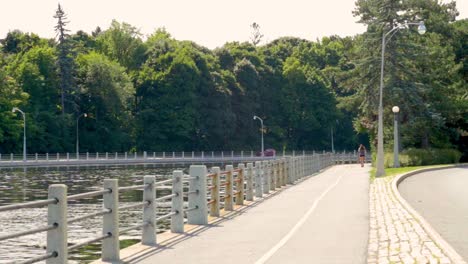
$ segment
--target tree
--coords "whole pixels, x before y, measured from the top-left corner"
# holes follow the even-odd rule
[[[55,29],[58,39],[58,43],[57,47],[58,51],[58,67],[60,80],[61,98],[62,117],[66,112],[67,105],[76,107],[72,103],[72,99],[68,97],[72,94],[72,90],[74,86],[74,82],[73,73],[74,63],[73,58],[71,52],[71,48],[70,44],[68,40],[69,34],[68,35],[69,30],[65,28],[68,23],[66,14],[59,3],[58,7],[54,16],[57,20],[57,26],[56,24]],[[74,109],[75,111],[78,109]]]
[[[251,24],[252,32],[251,40],[253,45],[256,46],[260,43],[264,35],[260,32],[260,25],[255,22]]]

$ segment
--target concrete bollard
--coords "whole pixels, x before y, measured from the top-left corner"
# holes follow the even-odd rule
[[[196,193],[189,194],[189,199],[188,203],[189,209],[197,208],[194,210],[187,211],[188,224],[203,225],[208,224],[207,213],[206,188],[206,179],[207,171],[206,166],[202,165],[191,165],[189,171],[191,179],[189,185],[189,192],[195,191]]]
[[[262,186],[263,192],[264,194],[268,194],[270,189],[270,169],[269,162],[267,161],[262,161],[263,187]]]
[[[156,237],[156,215],[157,205],[155,201],[156,197],[155,184],[155,176],[151,176],[147,175],[148,176],[144,176],[144,182],[145,186],[143,192],[143,201],[150,203],[143,207],[143,223],[148,223],[143,227],[142,234],[142,238],[141,243],[144,245],[149,245],[153,246],[157,244]]]
[[[102,260],[110,262],[119,262],[120,260],[119,230],[118,222],[119,216],[119,212],[118,208],[119,203],[118,186],[118,179],[104,179],[104,189],[109,189],[112,191],[103,195],[103,207],[106,209],[110,209],[111,213],[103,215],[103,235],[110,234],[110,237],[105,238],[102,242]]]
[[[270,166],[271,172],[270,176],[271,180],[270,185],[270,191],[272,191],[276,190],[276,186],[278,183],[278,161],[276,160],[272,160],[274,161],[270,161]]]
[[[281,188],[282,184],[282,160],[277,160],[276,171],[277,171],[276,182],[276,188]]]
[[[184,225],[183,202],[183,184],[182,180],[183,172],[179,170],[173,172],[172,194],[177,195],[172,198],[172,212],[177,213],[171,216],[171,232],[176,233],[184,233]]]
[[[246,178],[246,200],[249,201],[253,201],[253,181],[254,177],[253,164],[251,163],[247,163]]]
[[[244,203],[244,181],[245,169],[245,165],[243,164],[239,164],[238,167],[239,170],[237,179],[236,184],[236,205],[243,205]]]
[[[224,206],[224,210],[227,211],[232,211],[233,209],[233,203],[234,199],[233,194],[233,166],[231,165],[227,165],[226,167],[226,171],[225,192],[225,196],[224,200],[225,200]]]
[[[255,196],[259,198],[262,198],[263,194],[262,189],[262,170],[261,166],[262,162],[260,161],[256,161],[255,164],[255,174],[254,178],[255,186]]]
[[[46,262],[48,264],[58,264],[67,263],[68,256],[67,231],[67,186],[63,184],[54,184],[49,186],[48,199],[56,199],[57,203],[48,205],[48,225],[55,225],[56,228],[47,231],[47,253],[55,253],[58,255],[56,257],[47,259]]]
[[[211,183],[212,185],[210,195],[211,193],[211,201],[213,201],[210,205],[210,216],[217,217],[221,216],[220,215],[220,174],[221,172],[220,167],[213,167],[211,172],[215,175],[211,177],[212,179]]]

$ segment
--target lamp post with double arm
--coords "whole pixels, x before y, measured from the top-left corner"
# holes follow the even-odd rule
[[[377,146],[376,175],[377,177],[385,175],[384,166],[384,158],[383,135],[383,101],[384,73],[385,48],[387,41],[387,36],[389,40],[398,30],[408,28],[409,25],[418,25],[418,30],[419,34],[423,34],[427,31],[423,21],[419,22],[406,22],[398,26],[383,34],[382,38],[381,61],[380,87],[379,92],[379,97],[378,120],[378,141]]]

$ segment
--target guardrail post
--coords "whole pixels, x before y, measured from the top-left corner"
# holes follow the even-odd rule
[[[224,151],[221,151],[221,158],[224,159]]]
[[[214,151],[211,151],[211,157],[214,158]]]
[[[201,154],[201,158],[204,159],[204,151],[202,151]]]
[[[254,154],[252,149],[251,151],[251,155],[249,156],[254,157]]]
[[[46,160],[49,161],[49,153],[46,153]]]
[[[35,153],[35,160],[37,163],[38,159],[38,153]],[[1,153],[0,155],[0,161],[1,159]]]
[[[269,162],[270,168],[270,189],[271,191],[275,191],[277,182],[277,160],[273,160]]]
[[[156,157],[156,152],[153,152],[153,156],[152,156],[154,160]]]
[[[277,161],[277,177],[276,188],[281,188],[282,184],[282,179],[283,181],[282,177],[283,175],[282,166],[282,161],[283,160],[279,159]]]
[[[182,151],[182,158],[185,158],[185,153],[186,152]]]
[[[110,234],[110,237],[105,238],[102,242],[102,261],[117,262],[120,260],[119,250],[120,252],[119,237],[119,225],[118,216],[119,214],[118,209],[119,205],[118,184],[118,179],[104,179],[104,189],[109,189],[112,191],[103,195],[103,207],[106,209],[110,209],[111,213],[103,215],[103,235]]]
[[[115,152],[114,157],[115,160],[119,159],[118,158],[118,154],[119,153]]]
[[[243,205],[244,203],[244,185],[245,169],[245,165],[243,164],[239,164],[238,167],[239,170],[236,185],[236,205]]]
[[[261,161],[256,161],[255,164],[255,196],[259,198],[260,198],[263,196],[262,187],[262,170],[261,165],[262,165]]]
[[[246,182],[246,189],[247,187],[246,194],[246,200],[249,201],[253,201],[253,180],[254,176],[253,165],[252,163],[247,163],[247,167]]]
[[[143,227],[142,234],[142,238],[141,243],[144,245],[156,245],[157,241],[156,240],[156,214],[157,206],[155,200],[156,196],[155,187],[155,176],[151,176],[147,175],[148,176],[144,176],[144,182],[145,186],[143,192],[143,201],[147,201],[149,204],[143,207],[143,223],[148,223]]]
[[[137,152],[138,151],[134,152],[134,159],[137,159]]]
[[[96,152],[96,156],[95,159],[98,160],[99,158],[99,152]]]
[[[194,152],[195,151],[192,151],[192,155],[191,156],[193,160],[195,155]]]
[[[234,151],[231,151],[231,158],[234,158]]]
[[[145,159],[147,159],[147,151],[145,151],[143,152],[144,158]]]
[[[287,157],[286,160],[286,167],[285,165],[286,172],[286,176],[285,174],[286,179],[286,183],[289,184],[293,184],[293,180],[291,166],[292,168],[291,162],[292,164],[292,159],[291,157]]]
[[[11,153],[10,156],[10,161],[13,161],[13,153]]]
[[[212,172],[213,174],[211,184],[212,184],[211,195],[211,200],[214,201],[210,206],[210,216],[217,217],[221,216],[220,215],[220,167],[214,167],[212,168]]]
[[[49,186],[48,199],[56,199],[57,203],[48,205],[48,225],[55,225],[57,228],[47,231],[47,253],[51,253],[56,252],[57,256],[46,260],[46,264],[56,264],[67,263],[68,256],[67,231],[67,186],[63,184],[54,184]]]
[[[234,201],[233,192],[233,167],[232,165],[228,165],[226,166],[226,170],[225,191],[224,201],[225,200],[224,206],[224,210],[227,211],[232,211],[233,209],[233,199]]]
[[[207,214],[206,186],[206,178],[207,170],[205,165],[191,165],[189,170],[191,179],[189,186],[189,191],[197,191],[193,194],[189,194],[189,200],[188,204],[189,208],[197,208],[196,210],[188,211],[187,213],[188,223],[198,225],[204,225],[208,223]]]
[[[105,159],[108,160],[108,152],[106,152],[105,155]]]
[[[56,153],[56,159],[57,161],[61,158],[60,157],[59,153]]]
[[[86,152],[86,160],[89,160],[89,152]]]
[[[244,155],[244,151],[241,151],[241,157],[243,160]]]
[[[171,232],[176,233],[184,233],[184,225],[183,202],[183,184],[182,180],[183,172],[179,170],[173,172],[172,194],[175,194],[176,196],[172,198],[172,212],[177,214],[171,216]]]
[[[262,186],[263,192],[264,194],[268,194],[270,189],[270,169],[269,162],[267,161],[262,161],[263,182],[263,188]]]
[[[166,156],[166,153],[164,151],[163,153],[163,158],[167,157]]]

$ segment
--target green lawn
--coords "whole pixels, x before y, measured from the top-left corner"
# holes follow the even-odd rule
[[[408,167],[392,168],[385,168],[385,177],[393,176],[396,175],[401,174],[419,169],[426,168],[435,167],[439,167],[448,166],[446,165],[430,165],[428,166],[412,166]],[[373,167],[372,168],[370,172],[370,176],[372,181],[375,179],[376,169],[377,168]]]

